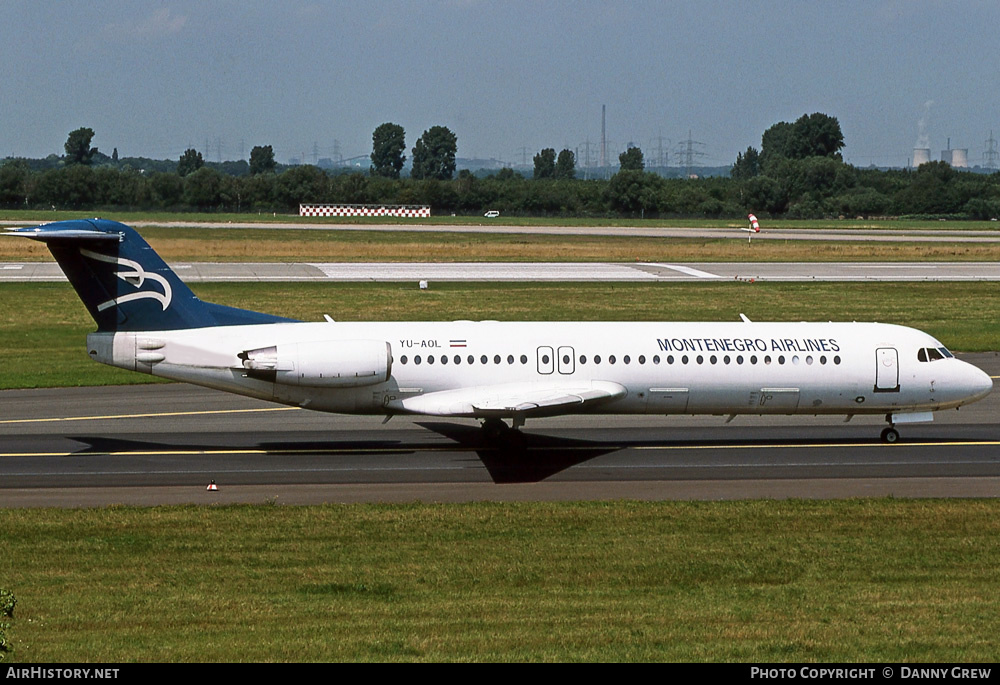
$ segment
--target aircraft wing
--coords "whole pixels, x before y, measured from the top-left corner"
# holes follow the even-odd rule
[[[426,415],[478,417],[548,416],[579,412],[587,406],[623,397],[627,394],[625,387],[614,382],[593,381],[573,384],[521,383],[481,386],[434,392],[403,399],[398,404],[404,412]]]

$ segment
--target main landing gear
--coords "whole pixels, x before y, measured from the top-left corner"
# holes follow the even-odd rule
[[[512,422],[512,426],[508,426],[503,420],[496,418],[490,418],[483,421],[481,432],[483,441],[490,445],[494,445],[504,449],[523,449],[525,445],[525,436],[518,428],[523,424],[523,418],[520,422],[516,417]]]

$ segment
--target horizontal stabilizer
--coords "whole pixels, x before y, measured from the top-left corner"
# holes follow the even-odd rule
[[[122,238],[121,234],[93,228],[88,222],[82,221],[75,222],[58,222],[58,224],[44,225],[27,228],[8,229],[3,235],[18,237],[24,237],[41,241],[60,240],[87,241],[91,240],[98,241],[109,241],[120,242]],[[81,224],[85,227],[77,228],[65,228],[63,224]]]

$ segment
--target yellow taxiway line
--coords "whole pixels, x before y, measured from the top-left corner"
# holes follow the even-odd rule
[[[0,425],[5,424],[73,421],[107,420],[114,419],[190,416],[261,412],[269,412],[298,410],[300,407],[278,407],[274,408],[241,409],[225,410],[205,410],[195,411],[130,414],[95,416],[57,417],[44,418],[0,420]]]

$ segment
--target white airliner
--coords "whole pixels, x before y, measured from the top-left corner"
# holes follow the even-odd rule
[[[132,228],[112,221],[96,219],[58,222],[7,232],[45,242],[99,326],[86,338],[89,356],[102,363],[280,403],[328,412],[383,415],[408,414],[479,418],[489,439],[516,439],[525,419],[573,413],[630,414],[832,414],[837,415],[884,414],[888,423],[880,437],[894,443],[900,436],[894,424],[932,420],[934,411],[956,408],[987,396],[993,381],[979,369],[955,358],[938,340],[916,329],[876,323],[758,323],[741,316],[742,322],[409,322],[306,322],[201,302]]]

